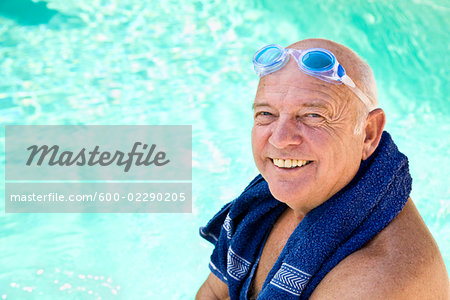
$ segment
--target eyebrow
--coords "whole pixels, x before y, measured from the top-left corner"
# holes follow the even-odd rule
[[[307,102],[300,105],[302,107],[306,107],[321,108],[325,109],[329,106],[326,104],[321,102],[315,101],[311,101],[313,102]],[[270,104],[266,102],[262,102],[256,103],[254,102],[252,106],[252,109],[255,110],[255,108],[265,106],[271,106]]]

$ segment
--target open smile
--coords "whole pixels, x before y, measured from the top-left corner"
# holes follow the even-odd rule
[[[273,158],[272,160],[275,166],[282,168],[299,168],[307,165],[311,163],[312,161],[305,160],[289,159],[283,159]]]

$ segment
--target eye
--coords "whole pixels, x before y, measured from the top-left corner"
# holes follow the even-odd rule
[[[305,115],[306,117],[315,118],[322,118],[322,116],[316,113],[309,113]]]
[[[256,113],[255,114],[254,119],[256,123],[263,124],[269,124],[275,117],[272,113],[265,111],[261,111]]]
[[[310,112],[306,112],[303,114],[299,116],[300,120],[306,124],[314,125],[318,125],[323,123],[324,122],[326,118],[321,114],[319,113]]]
[[[302,117],[304,119],[313,120],[324,119],[324,116],[318,113],[308,112],[310,113],[304,113]]]
[[[255,119],[260,118],[268,117],[273,116],[272,113],[265,111],[258,111],[260,112],[256,112],[255,115]]]

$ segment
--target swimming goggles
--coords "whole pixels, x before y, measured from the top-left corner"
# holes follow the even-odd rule
[[[321,48],[312,48],[304,50],[285,48],[276,44],[270,44],[257,51],[253,59],[254,69],[260,78],[276,71],[284,67],[289,59],[289,55],[292,55],[296,61],[298,66],[301,71],[309,75],[334,84],[339,84],[343,83],[353,91],[370,111],[372,104],[368,97],[358,88],[350,77],[346,73],[342,65],[341,66],[333,53],[328,50]]]

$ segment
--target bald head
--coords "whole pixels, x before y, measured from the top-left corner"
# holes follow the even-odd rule
[[[344,68],[347,74],[354,82],[359,89],[369,97],[371,104],[370,110],[377,107],[378,103],[376,85],[372,70],[368,64],[364,61],[354,52],[350,49],[342,45],[332,41],[324,39],[307,39],[295,43],[287,47],[289,48],[303,50],[316,47],[326,49],[332,52],[336,57],[339,62]]]

